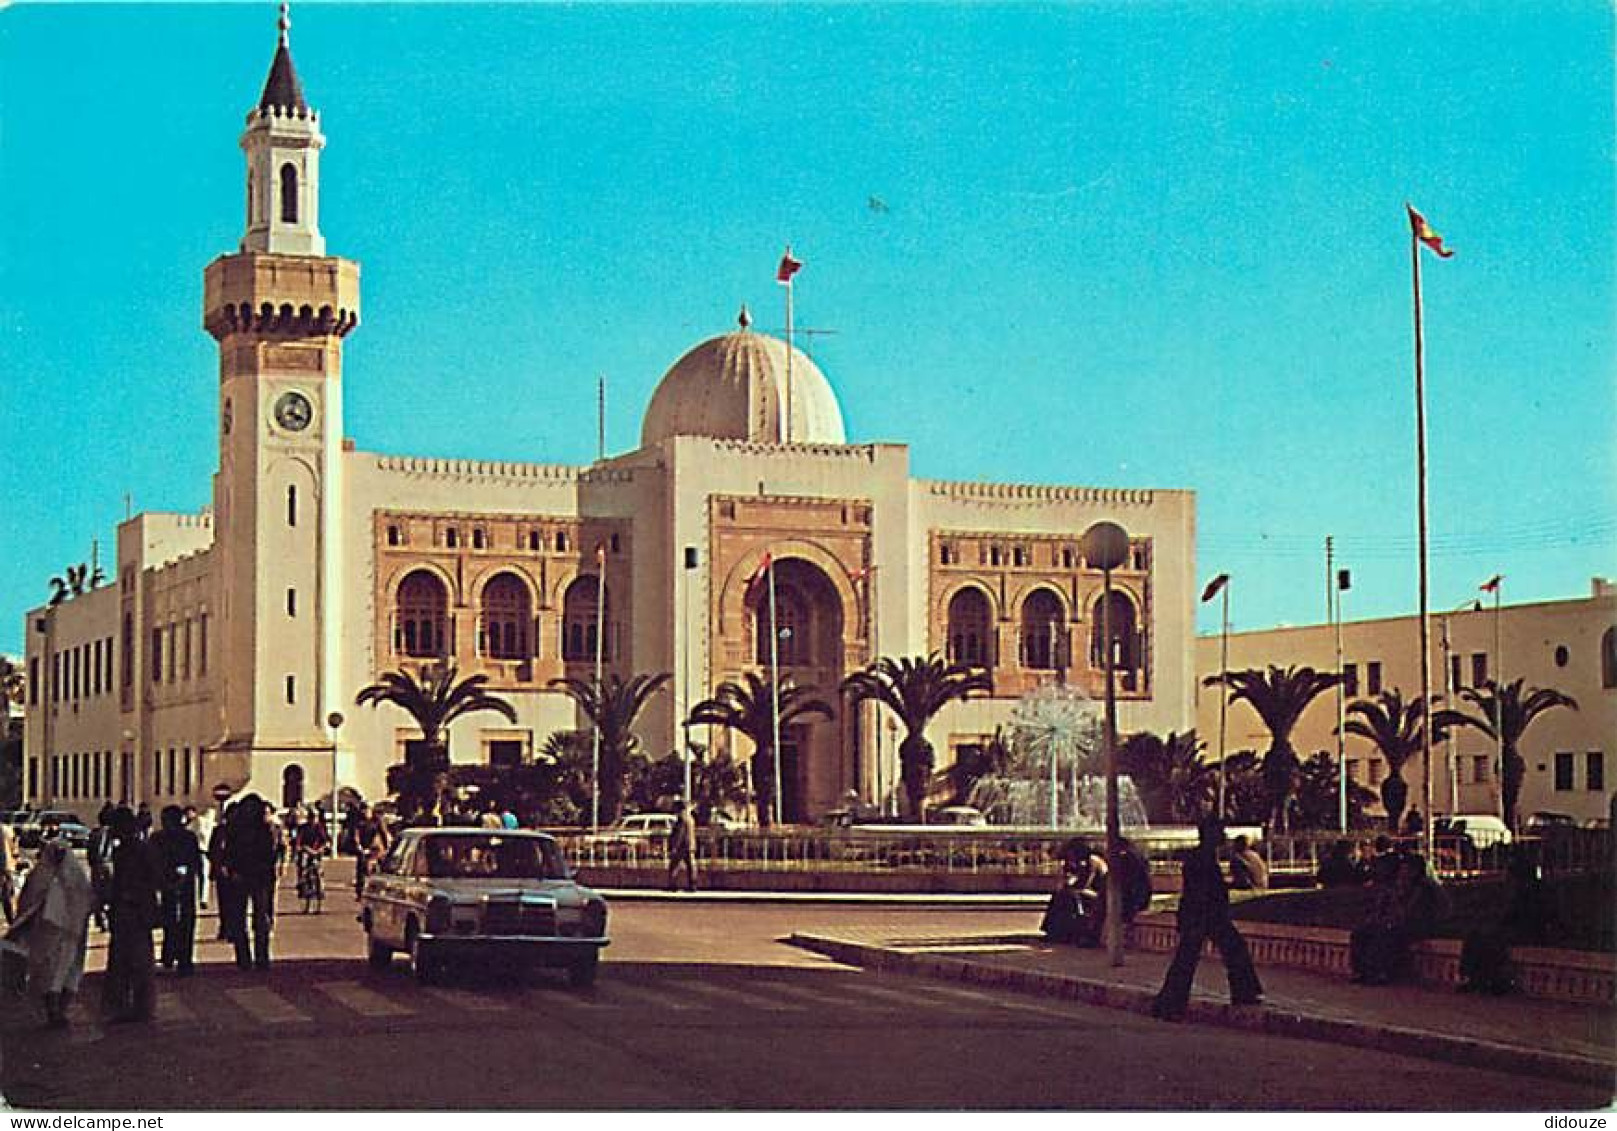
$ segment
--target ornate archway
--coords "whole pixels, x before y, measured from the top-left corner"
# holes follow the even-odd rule
[[[820,565],[800,557],[779,557],[773,563],[774,600],[771,606],[769,578],[763,577],[744,594],[747,654],[753,666],[767,675],[774,663],[782,679],[789,678],[798,686],[814,688],[819,698],[836,707],[839,686],[846,673],[848,611],[838,587]],[[783,818],[790,823],[811,821],[837,804],[853,783],[844,760],[841,718],[784,726],[781,735],[781,792]],[[771,629],[776,647],[771,655]]]

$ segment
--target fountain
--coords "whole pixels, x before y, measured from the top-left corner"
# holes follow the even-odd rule
[[[1061,684],[1039,687],[1022,698],[1012,712],[1010,752],[1004,773],[983,776],[974,786],[967,801],[983,812],[990,825],[1034,828],[1100,830],[1105,824],[1105,786],[1102,732],[1098,704],[1076,688]],[[1120,818],[1125,827],[1144,827],[1147,823],[1145,810],[1133,782],[1125,776],[1118,779]]]

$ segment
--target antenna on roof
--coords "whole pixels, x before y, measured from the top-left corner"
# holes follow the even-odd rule
[[[605,455],[605,425],[606,403],[606,378],[603,374],[598,376],[598,450],[597,461],[604,461]]]

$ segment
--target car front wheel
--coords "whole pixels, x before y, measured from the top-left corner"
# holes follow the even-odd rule
[[[430,948],[421,941],[418,930],[412,921],[407,928],[406,939],[411,971],[420,984],[431,984],[439,978],[439,962],[432,954]]]
[[[568,974],[570,985],[576,988],[585,988],[591,986],[595,983],[598,970],[599,958],[598,954],[591,954],[586,958],[577,960],[569,967]]]

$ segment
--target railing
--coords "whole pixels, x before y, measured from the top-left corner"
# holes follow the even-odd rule
[[[851,829],[699,830],[696,843],[697,862],[708,868],[758,871],[918,873],[993,873],[1013,875],[1055,875],[1062,846],[1079,834],[1100,850],[1104,835],[1092,832],[950,827],[866,826]],[[1232,827],[1229,834],[1247,836],[1265,857],[1273,876],[1283,883],[1313,876],[1330,847],[1344,838],[1354,845],[1360,859],[1369,859],[1377,833],[1360,829],[1344,837],[1331,831],[1263,836],[1260,829]],[[1563,830],[1547,836],[1517,836],[1513,843],[1529,852],[1546,872],[1592,871],[1613,866],[1613,835],[1605,830]],[[561,833],[567,855],[579,868],[662,868],[667,861],[664,839]],[[1477,844],[1465,836],[1438,837],[1432,865],[1444,877],[1471,877],[1503,870],[1509,855],[1500,844]],[[1154,872],[1178,874],[1177,854],[1195,844],[1194,829],[1125,829],[1130,842],[1146,857]],[[1418,849],[1418,838],[1397,838],[1396,845]]]

